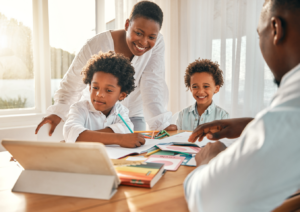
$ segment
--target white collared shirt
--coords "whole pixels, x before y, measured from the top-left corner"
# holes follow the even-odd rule
[[[110,113],[107,117],[101,112],[96,110],[90,101],[91,100],[83,100],[76,103],[71,106],[69,114],[63,129],[64,138],[66,142],[74,143],[82,132],[86,130],[100,130],[108,127],[112,129],[116,133],[131,133],[126,126],[118,116],[118,112],[133,131],[133,125],[129,118],[128,114],[129,112],[127,108],[118,102],[115,104]]]
[[[179,113],[178,118],[176,123],[178,130],[186,130],[193,131],[198,125],[216,120],[227,119],[229,118],[229,114],[225,110],[218,106],[212,101],[211,105],[207,108],[203,114],[199,115],[197,109],[197,102],[194,104],[184,109]]]
[[[131,62],[135,72],[135,89],[126,99],[122,101],[122,104],[129,109],[129,117],[144,117],[151,130],[161,130],[169,126],[172,113],[167,111],[166,107],[168,103],[169,94],[168,93],[168,88],[165,81],[164,53],[165,47],[163,37],[159,32],[155,46],[141,56],[134,56]],[[101,51],[103,52],[114,51],[114,43],[110,30],[99,34],[95,36],[87,42],[76,56],[68,70],[61,81],[60,86],[54,97],[55,105],[50,106],[47,110],[47,114],[55,114],[59,116],[64,120],[66,119],[70,106],[81,99],[89,99],[89,92],[86,85],[83,82],[81,73],[83,68],[92,55],[97,54]]]
[[[195,169],[186,179],[184,185],[186,198],[188,205],[190,211],[213,212],[254,212],[261,212],[271,211],[283,203],[286,198],[296,192],[300,187],[300,92],[300,64],[292,70],[284,75],[279,88],[272,101],[271,105],[263,111],[258,114],[252,122],[247,125],[239,139],[224,151],[210,161],[208,165],[203,165]]]

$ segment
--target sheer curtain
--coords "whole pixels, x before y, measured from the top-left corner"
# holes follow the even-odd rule
[[[199,58],[207,58],[218,62],[224,73],[224,84],[219,93],[214,96],[215,103],[229,112],[231,117],[255,116],[261,110],[267,106],[277,89],[274,83],[272,74],[266,65],[262,57],[259,47],[259,41],[256,29],[260,13],[264,0],[154,0],[162,9],[164,13],[164,20],[161,32],[164,36],[166,47],[165,57],[166,59],[166,79],[169,89],[170,96],[168,108],[174,113],[196,102],[189,91],[185,88],[184,81],[184,73],[188,64]],[[134,4],[138,2],[137,0],[115,0],[115,7],[116,15],[115,24],[116,28],[124,28],[125,21],[129,16],[131,10]]]

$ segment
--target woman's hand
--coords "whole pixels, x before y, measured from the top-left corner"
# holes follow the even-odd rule
[[[177,125],[172,124],[170,125],[166,128],[163,130],[170,131],[174,131],[178,130]]]
[[[132,148],[139,147],[145,144],[145,139],[143,135],[138,133],[132,133],[130,134],[120,134],[120,138],[118,143],[121,147]]]
[[[44,124],[49,123],[51,126],[49,133],[49,136],[51,136],[55,129],[58,124],[60,123],[61,119],[59,116],[52,114],[48,116],[43,118],[42,122],[38,125],[35,131],[35,134],[37,134],[39,130]]]

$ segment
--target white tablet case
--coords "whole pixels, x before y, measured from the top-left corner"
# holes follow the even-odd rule
[[[26,141],[3,140],[2,144],[24,168],[16,183],[13,188],[13,191],[46,194],[67,196],[102,199],[110,199],[116,192],[120,182],[112,163],[107,154],[104,145],[99,143],[75,142],[77,143],[60,143],[46,142]]]

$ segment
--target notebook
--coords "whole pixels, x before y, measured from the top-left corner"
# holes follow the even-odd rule
[[[115,168],[120,179],[122,185],[136,186],[139,187],[152,188],[164,174],[164,164],[154,163],[147,163],[145,164],[137,165],[125,166],[115,167]]]

